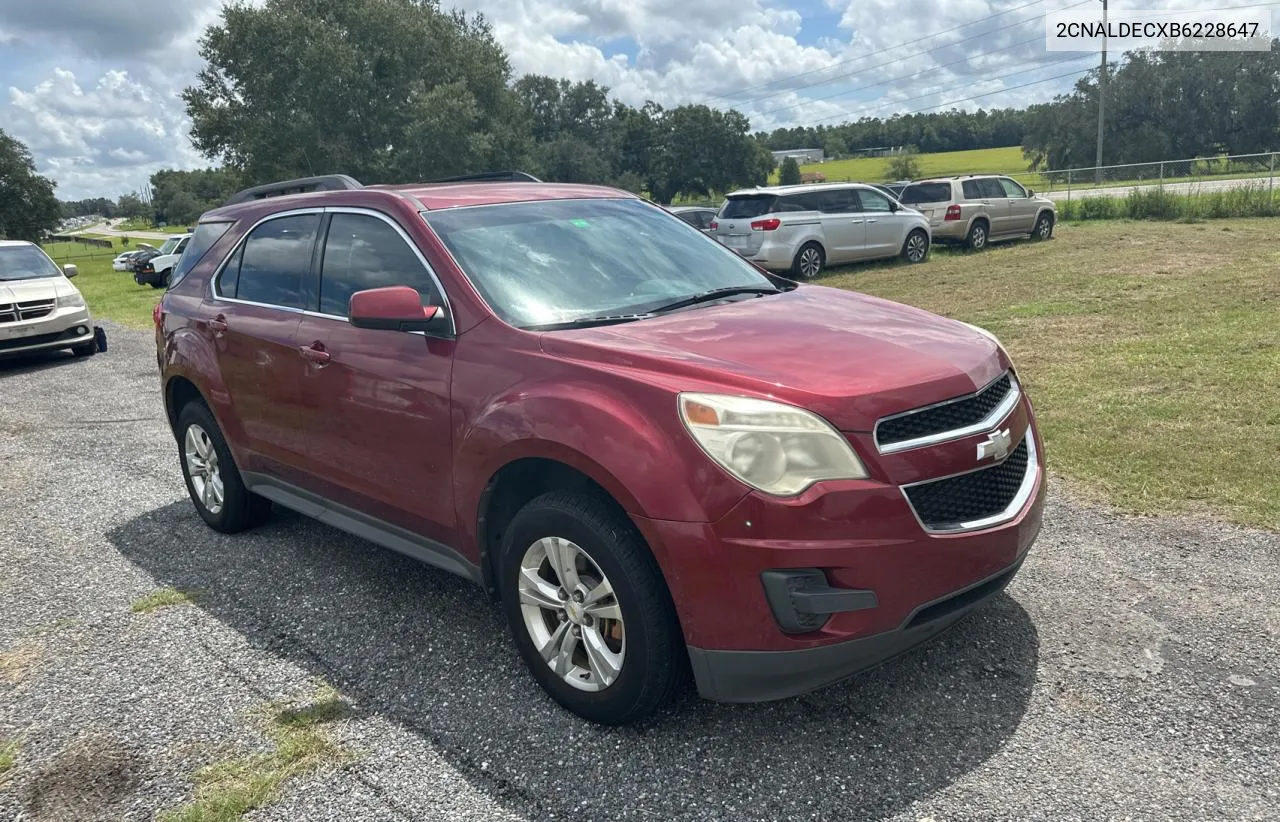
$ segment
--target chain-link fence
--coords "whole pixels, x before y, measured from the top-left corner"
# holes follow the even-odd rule
[[[1191,193],[1231,188],[1238,181],[1253,181],[1252,185],[1261,185],[1273,190],[1277,173],[1280,169],[1280,153],[1268,153],[1160,161],[1156,162],[1012,173],[1007,175],[1038,191],[1059,195],[1055,199],[1071,199],[1076,196],[1115,194],[1115,190],[1151,185],[1168,187],[1171,191]]]

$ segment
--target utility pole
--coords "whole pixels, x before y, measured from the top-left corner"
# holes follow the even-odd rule
[[[1098,116],[1095,167],[1095,182],[1100,184],[1102,180],[1105,99],[1107,86],[1107,30],[1107,17],[1108,0],[1101,0],[1103,9],[1103,25],[1104,31],[1098,90]]]

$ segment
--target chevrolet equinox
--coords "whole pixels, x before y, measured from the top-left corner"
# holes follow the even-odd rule
[[[499,602],[530,672],[555,702],[592,721],[617,725],[654,712],[691,679],[702,696],[735,703],[779,699],[841,680],[937,634],[1002,589],[1016,573],[1040,527],[1044,482],[1041,441],[1016,371],[996,338],[982,329],[879,298],[775,277],[661,208],[623,191],[583,185],[545,184],[517,171],[415,185],[366,187],[342,175],[260,186],[203,215],[154,315],[163,395],[188,492],[205,523],[224,534],[252,527],[276,503],[474,581]]]

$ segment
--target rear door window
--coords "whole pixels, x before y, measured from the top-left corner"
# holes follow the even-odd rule
[[[923,203],[942,202],[951,201],[951,183],[941,182],[943,183],[924,183],[908,185],[903,191],[900,200],[903,204],[909,205]]]
[[[723,207],[720,216],[726,219],[743,219],[756,217],[775,211],[775,202],[778,198],[770,193],[763,195],[746,195],[729,198]]]
[[[825,192],[806,192],[806,193],[783,196],[778,198],[777,210],[781,212],[792,212],[821,211]]]
[[[980,180],[965,180],[962,184],[964,198],[970,200],[979,200],[984,199],[988,196],[983,191]]]
[[[318,213],[277,218],[264,223],[254,230],[246,240],[241,256],[235,299],[275,306],[302,309],[310,308],[311,299],[307,293],[307,283],[320,217]]]
[[[856,191],[852,189],[832,189],[822,193],[822,206],[821,210],[825,213],[840,214],[858,212],[859,206]]]
[[[431,275],[400,233],[388,223],[372,215],[337,213],[332,216],[326,239],[321,269],[319,309],[321,313],[344,317],[348,317],[350,296],[358,291],[393,286],[408,286],[418,290],[424,305],[440,305],[441,301]]]
[[[1008,197],[1003,187],[997,178],[985,178],[980,181],[983,194],[985,198],[994,198],[1003,199]]]

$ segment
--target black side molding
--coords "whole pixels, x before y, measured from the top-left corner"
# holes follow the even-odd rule
[[[771,570],[761,573],[761,579],[773,614],[781,629],[788,633],[802,633],[816,630],[823,625],[831,614],[842,612],[877,608],[878,600],[873,590],[835,588],[830,586],[823,572],[815,567],[806,569]]]
[[[453,548],[365,514],[269,476],[253,472],[241,472],[241,476],[250,491],[309,517],[420,561],[483,585],[481,570]]]

